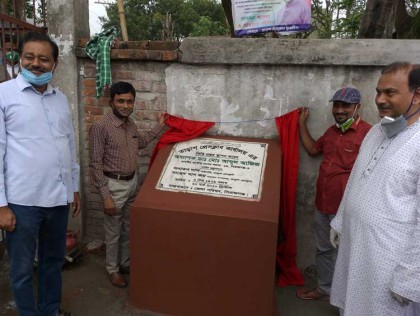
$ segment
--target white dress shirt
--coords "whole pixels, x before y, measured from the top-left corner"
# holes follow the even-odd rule
[[[79,192],[79,166],[76,161],[76,153],[74,133],[68,101],[65,95],[49,84],[44,94],[38,92],[19,74],[17,78],[0,84],[0,206],[4,206],[10,203],[28,206],[50,207],[67,204],[73,202],[74,192]]]

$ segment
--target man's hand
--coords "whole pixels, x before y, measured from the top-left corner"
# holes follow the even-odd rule
[[[10,232],[14,231],[16,223],[16,220],[15,215],[12,210],[8,207],[6,206],[2,206],[4,207],[0,207],[0,229],[4,229]]]
[[[390,289],[391,295],[392,297],[398,301],[398,302],[401,306],[405,306],[409,304],[411,301],[412,303],[412,301],[396,293],[391,290]]]
[[[336,250],[339,245],[340,241],[340,234],[333,228],[331,228],[330,233],[330,242],[332,246],[333,246]]]
[[[81,208],[81,204],[79,192],[74,192],[74,200],[72,204],[72,216],[73,218],[77,217],[80,213]]]
[[[162,126],[166,125],[165,124],[166,117],[165,116],[165,112],[164,114],[163,112],[159,114],[158,119],[158,123]]]
[[[114,201],[112,197],[111,197],[103,200],[104,213],[108,215],[112,216],[116,215],[117,212],[116,207]]]
[[[300,111],[301,109],[298,121],[299,126],[306,125],[306,122],[309,116],[309,108],[306,107],[302,107],[301,106]]]

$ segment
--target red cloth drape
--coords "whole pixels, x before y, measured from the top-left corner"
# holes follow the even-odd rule
[[[166,117],[165,124],[170,127],[168,130],[163,133],[153,151],[150,161],[149,166],[149,170],[153,162],[156,157],[159,150],[171,143],[189,140],[198,137],[204,133],[216,123],[210,122],[194,121],[185,119],[178,117],[173,116],[169,114],[165,114]]]
[[[299,149],[298,128],[299,108],[275,119],[282,150],[282,155],[280,201],[280,225],[282,232],[283,240],[277,245],[277,263],[280,269],[277,284],[280,287],[292,285],[304,285],[304,279],[296,264],[297,247],[296,242],[296,219],[295,215],[296,209],[296,196],[298,172],[298,159]]]

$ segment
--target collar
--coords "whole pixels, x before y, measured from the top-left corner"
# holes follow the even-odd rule
[[[18,88],[22,91],[23,91],[26,89],[31,89],[37,93],[39,93],[33,86],[32,84],[25,80],[25,78],[19,73],[17,77],[15,79],[17,83]],[[54,87],[50,84],[48,84],[46,89],[43,94],[47,94],[56,93],[56,88]]]
[[[128,124],[132,123],[130,117],[125,121],[120,118],[113,113],[111,108],[111,112],[109,114],[111,120],[114,126],[117,127]]]
[[[349,129],[351,129],[356,130],[358,125],[359,125],[359,124],[361,120],[360,116],[358,114],[357,117],[353,124],[351,125]]]
[[[357,117],[353,123],[349,128],[348,130],[356,130],[361,120],[360,116],[358,114]],[[341,129],[334,124],[334,127],[341,133],[342,133]]]

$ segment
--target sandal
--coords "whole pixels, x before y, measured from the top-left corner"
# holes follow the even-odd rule
[[[330,300],[330,296],[326,294],[321,293],[317,288],[310,289],[304,288],[297,290],[297,293],[296,293],[299,298],[305,300],[317,300],[328,301]]]

